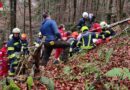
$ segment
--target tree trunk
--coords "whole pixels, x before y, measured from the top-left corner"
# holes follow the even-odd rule
[[[25,23],[26,19],[25,21],[26,17],[26,0],[24,0],[24,21],[23,30],[25,34]]]
[[[30,29],[30,44],[32,45],[33,44],[32,41],[33,41],[32,36],[32,28],[31,21],[32,23],[31,16],[31,0],[28,0],[29,8],[29,17]]]
[[[74,2],[74,7],[73,20],[73,24],[75,22],[76,14],[77,1],[78,0],[74,0],[73,4]]]
[[[17,0],[10,0],[10,30],[11,28],[10,32],[12,32],[12,29],[16,27],[16,10],[17,4]]]

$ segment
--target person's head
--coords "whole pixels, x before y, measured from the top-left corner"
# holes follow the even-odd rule
[[[103,22],[100,22],[100,25],[102,29],[107,28],[109,26],[105,21],[101,21]]]
[[[94,15],[92,14],[94,13],[89,13],[89,15],[88,15],[91,20]]]
[[[50,14],[47,12],[43,12],[43,17],[44,19],[49,18],[50,18]]]
[[[65,25],[64,24],[60,24],[58,28],[59,29],[65,30]]]
[[[83,12],[82,17],[86,19],[88,18],[88,13],[87,12]]]
[[[39,39],[40,38],[42,38],[42,33],[40,31],[38,34]]]
[[[88,27],[87,26],[83,26],[81,29],[81,31],[82,33],[88,31]]]
[[[7,41],[4,41],[3,43],[3,47],[7,47]]]
[[[74,31],[72,34],[72,37],[76,39],[78,36],[79,35],[78,32]]]
[[[65,34],[66,37],[70,37],[71,35],[71,31],[67,31]]]
[[[21,33],[21,40],[27,40],[27,36],[24,32],[22,35]]]
[[[128,22],[128,24],[130,24],[130,20],[126,22]]]
[[[95,23],[92,25],[92,29],[89,31],[94,32],[96,32],[101,33],[102,31],[101,27],[99,23]]]
[[[18,28],[14,28],[12,32],[13,33],[13,37],[17,37],[15,38],[19,37],[20,33],[20,29]]]
[[[93,13],[89,13],[89,15],[88,16],[91,21],[91,22],[95,22],[95,18],[96,18]]]

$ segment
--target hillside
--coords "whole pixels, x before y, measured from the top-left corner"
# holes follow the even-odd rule
[[[51,60],[46,68],[42,68],[41,66],[41,73],[36,75],[34,79],[33,78],[34,82],[31,90],[116,90],[120,88],[120,90],[129,90],[130,88],[130,74],[129,70],[130,66],[129,67],[130,61],[130,29],[127,29],[127,32],[120,30],[117,28],[118,33],[117,34],[111,41],[98,46],[94,49],[87,52],[85,51],[75,54],[74,56],[70,58],[69,62],[66,64],[65,65],[61,63],[57,65],[52,64],[52,60]],[[26,90],[27,88],[26,83],[18,83],[17,81],[17,85],[22,89],[20,90]],[[122,73],[125,73],[127,71],[128,74],[125,77],[121,75],[126,75],[120,73],[119,70],[113,68],[122,68]],[[108,74],[110,75],[106,74],[110,70],[116,70],[112,72],[114,73]],[[113,76],[108,76],[111,75]]]

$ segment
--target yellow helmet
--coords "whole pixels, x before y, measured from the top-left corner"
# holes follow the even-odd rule
[[[88,27],[87,26],[83,26],[81,29],[82,33],[83,32],[88,30]]]

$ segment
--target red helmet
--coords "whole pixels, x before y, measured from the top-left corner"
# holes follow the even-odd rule
[[[100,24],[96,23],[95,23],[92,25],[92,29],[89,31],[91,31],[100,32],[98,33],[102,32],[102,30]]]
[[[77,38],[78,34],[79,36],[78,31],[77,33],[76,31],[72,33],[72,37]]]
[[[129,19],[128,24],[130,24],[130,20]]]

